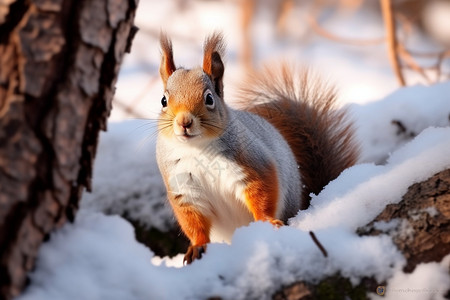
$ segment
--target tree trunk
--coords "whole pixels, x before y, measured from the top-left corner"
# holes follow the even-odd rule
[[[73,219],[83,188],[89,189],[92,169],[100,129],[106,129],[106,120],[110,112],[115,83],[124,52],[129,48],[134,32],[133,22],[138,0],[11,0],[0,2],[0,256],[0,299],[9,299],[19,294],[26,282],[26,274],[33,267],[39,246],[52,230],[69,220]]]

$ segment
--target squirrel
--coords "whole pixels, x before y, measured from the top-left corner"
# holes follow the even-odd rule
[[[268,69],[255,75],[241,91],[241,109],[233,109],[224,102],[223,76],[225,68],[222,59],[225,48],[222,33],[215,32],[204,40],[203,66],[190,69],[175,66],[171,41],[164,32],[160,34],[161,62],[159,72],[165,88],[161,103],[162,107],[158,120],[158,134],[156,146],[157,162],[167,190],[168,199],[181,229],[191,241],[183,262],[189,264],[203,255],[209,242],[230,242],[235,229],[255,221],[266,221],[277,227],[281,226],[302,209],[308,208],[311,193],[317,194],[344,170],[357,162],[359,149],[354,137],[354,130],[345,110],[334,110],[336,92],[306,72],[297,72],[283,63],[278,70]]]

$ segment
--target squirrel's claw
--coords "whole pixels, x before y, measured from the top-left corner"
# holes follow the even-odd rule
[[[284,225],[283,221],[276,219],[272,219],[271,221],[270,219],[270,223],[277,228],[281,228],[280,227],[284,226]]]
[[[206,252],[206,245],[196,246],[190,245],[184,257],[183,262],[184,265],[189,264],[190,264],[196,259],[201,259],[202,255]]]

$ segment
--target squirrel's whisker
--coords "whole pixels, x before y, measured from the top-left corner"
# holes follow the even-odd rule
[[[202,66],[193,69],[177,68],[174,62],[171,40],[162,32],[160,39],[162,57],[159,69],[165,92],[161,100],[162,110],[158,118],[156,156],[167,190],[167,196],[182,230],[192,242],[183,260],[188,263],[201,257],[209,242],[230,242],[236,228],[254,221],[266,221],[277,227],[282,226],[288,219],[309,206],[310,194],[318,194],[324,186],[357,161],[358,149],[351,124],[347,120],[346,111],[334,109],[336,98],[334,90],[315,77],[311,77],[310,72],[296,69],[282,63],[253,75],[239,93],[241,110],[239,111],[228,106],[223,98],[223,78],[225,67],[222,60],[225,48],[222,34],[214,33],[205,40]]]

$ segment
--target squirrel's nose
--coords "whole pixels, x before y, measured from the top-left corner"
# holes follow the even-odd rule
[[[189,121],[183,124],[180,125],[185,129],[190,128],[193,122],[191,121],[193,120],[189,120]]]
[[[191,127],[193,123],[193,120],[190,118],[182,118],[181,120],[177,120],[177,124],[184,129],[187,129]]]

